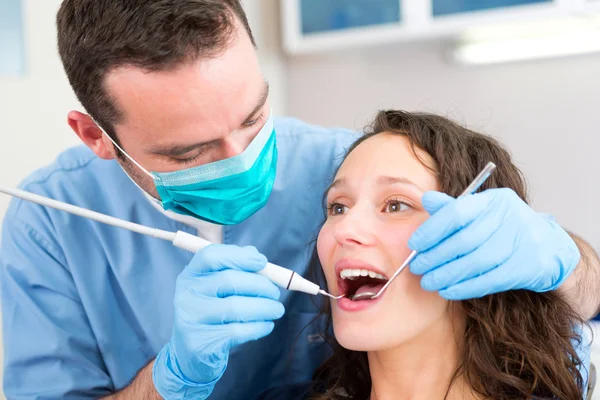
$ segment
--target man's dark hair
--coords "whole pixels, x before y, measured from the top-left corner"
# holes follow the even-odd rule
[[[106,75],[116,68],[123,66],[135,66],[150,71],[162,71],[172,69],[180,63],[217,55],[223,51],[237,32],[236,26],[239,21],[255,44],[245,13],[239,0],[64,0],[57,14],[58,50],[69,81],[78,99],[86,110],[107,132],[113,139],[117,140],[113,126],[121,120],[122,114],[105,89],[104,82]]]

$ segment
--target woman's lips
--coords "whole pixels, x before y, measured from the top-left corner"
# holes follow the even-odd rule
[[[338,308],[344,311],[349,312],[355,312],[365,310],[372,307],[376,304],[381,300],[383,296],[374,299],[355,301],[345,297],[340,299],[336,301]]]

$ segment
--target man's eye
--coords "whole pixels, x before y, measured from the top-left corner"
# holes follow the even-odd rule
[[[328,206],[329,214],[332,215],[339,215],[343,214],[347,211],[348,207],[338,203],[333,203]]]
[[[195,162],[198,161],[202,154],[202,151],[199,151],[198,153],[191,157],[185,158],[174,158],[174,159],[177,163],[184,164],[190,164]]]
[[[264,118],[263,117],[264,113],[261,113],[259,116],[251,120],[244,122],[244,126],[249,127],[255,125],[260,121]]]

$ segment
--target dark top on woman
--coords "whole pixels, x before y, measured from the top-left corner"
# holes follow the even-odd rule
[[[256,400],[308,400],[311,393],[311,387],[314,382],[307,382],[275,388],[274,388],[262,393]]]

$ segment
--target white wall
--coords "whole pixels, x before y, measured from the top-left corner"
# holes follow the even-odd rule
[[[62,69],[56,48],[56,37],[54,19],[61,0],[24,0],[24,8],[27,73],[22,79],[11,79],[0,77],[0,184],[14,186],[31,172],[37,168],[52,161],[61,150],[79,142],[66,123],[67,111],[78,107],[78,103],[71,91]],[[0,219],[11,199],[4,195],[0,195]]]
[[[56,48],[54,18],[61,0],[24,0],[25,43],[26,41],[27,75],[20,79],[11,79],[0,77],[0,183],[4,185],[15,186],[30,173],[37,168],[52,161],[61,150],[77,143],[76,137],[66,125],[66,113],[71,109],[78,108],[78,103],[71,91],[62,69]],[[2,194],[0,198],[0,222],[11,199]],[[0,349],[0,361],[3,356]]]
[[[270,85],[270,101],[275,115],[285,115],[287,111],[287,61],[281,49],[279,17],[280,0],[242,0],[243,4],[258,47],[258,53],[263,72]]]
[[[564,226],[580,234],[600,251],[600,182],[597,177],[600,172],[600,117],[598,95],[600,91],[600,56],[595,56],[487,67],[459,67],[449,65],[442,60],[442,45],[434,43],[393,45],[318,55],[297,57],[290,60],[288,73],[289,113],[315,123],[361,128],[381,108],[395,108],[436,112],[450,116],[475,128],[498,137],[510,148],[517,162],[528,178],[536,209],[554,214]]]

